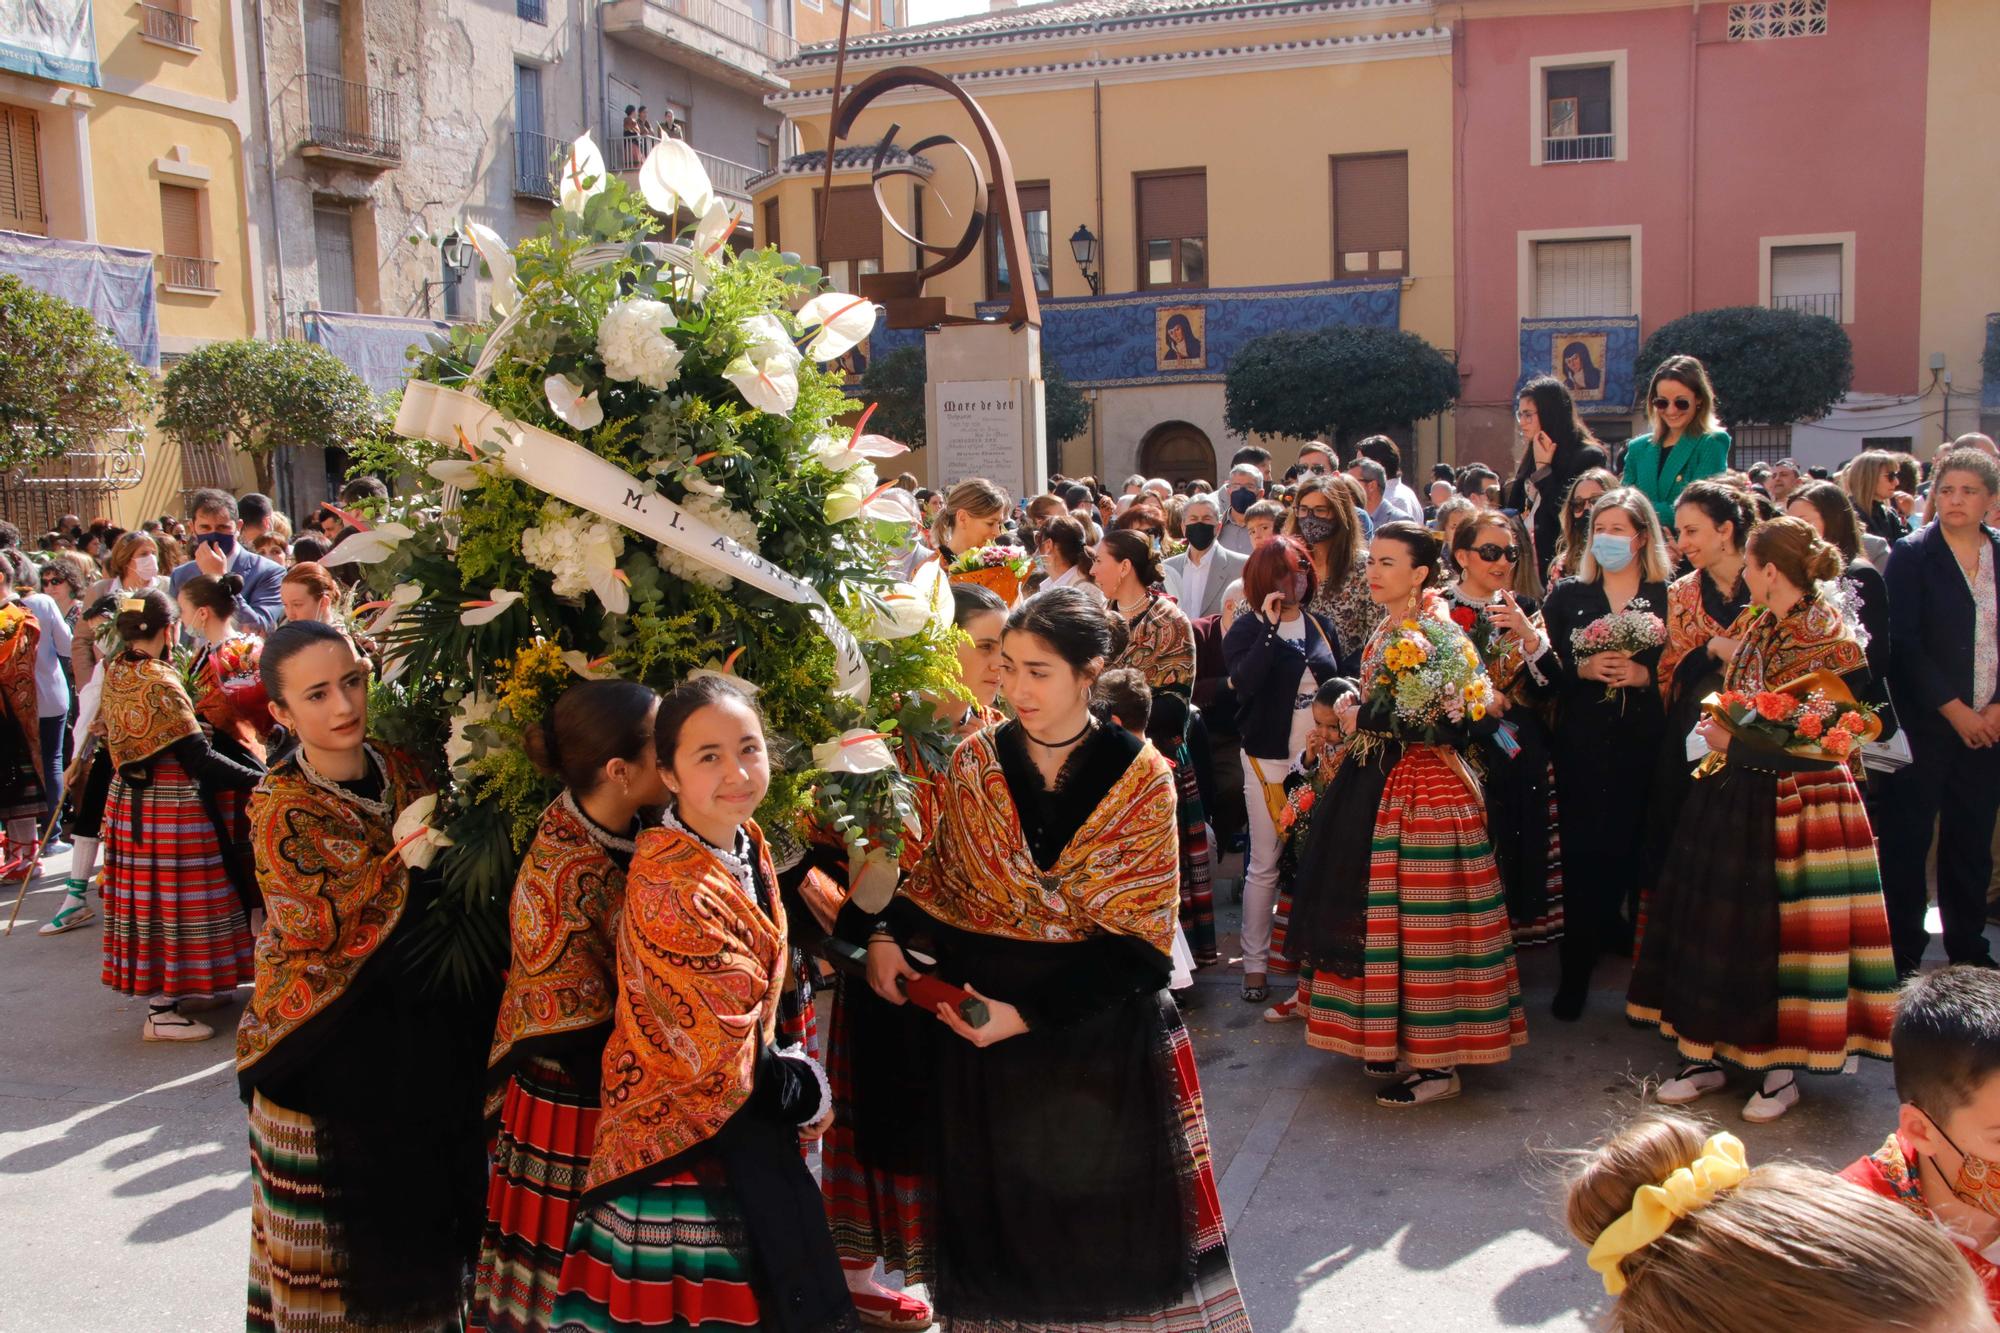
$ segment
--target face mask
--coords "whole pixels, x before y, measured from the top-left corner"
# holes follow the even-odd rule
[[[196,544],[207,543],[213,545],[226,557],[233,556],[236,549],[236,536],[231,533],[207,533],[198,535],[195,539]]]
[[[1216,534],[1216,525],[1208,523],[1190,523],[1184,525],[1184,531],[1191,548],[1197,551],[1206,551],[1213,545]]]
[[[1970,1154],[1959,1148],[1933,1119],[1931,1123],[1960,1156],[1960,1164],[1956,1173],[1946,1172],[1934,1156],[1931,1164],[1946,1178],[1953,1193],[1965,1203],[1991,1215],[2000,1216],[2000,1162]]]
[[[1334,520],[1313,514],[1300,513],[1298,517],[1298,526],[1299,534],[1308,545],[1318,545],[1334,536],[1335,526]]]
[[[1597,535],[1592,538],[1591,551],[1597,563],[1608,572],[1619,572],[1626,568],[1635,557],[1636,553],[1632,539],[1610,535]]]
[[[155,555],[147,554],[134,557],[128,565],[128,570],[136,579],[149,582],[158,576],[158,561]]]
[[[1253,490],[1246,487],[1236,487],[1231,490],[1230,501],[1232,510],[1238,514],[1242,514],[1258,501],[1258,494]]]

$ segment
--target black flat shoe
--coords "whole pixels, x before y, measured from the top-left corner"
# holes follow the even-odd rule
[[[1559,1021],[1574,1022],[1580,1018],[1585,1008],[1588,995],[1588,983],[1576,984],[1565,982],[1558,987],[1550,1009],[1551,1015]]]

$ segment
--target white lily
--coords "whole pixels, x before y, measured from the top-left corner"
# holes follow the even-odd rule
[[[426,472],[433,477],[461,491],[474,490],[483,485],[489,474],[482,462],[467,459],[446,457],[434,461],[426,466]]]
[[[469,600],[462,603],[461,624],[470,627],[482,626],[497,619],[523,598],[523,594],[517,591],[502,589],[493,589],[487,599]]]
[[[579,651],[567,650],[562,653],[562,659],[576,675],[588,680],[616,679],[618,674],[609,656],[592,660]]]
[[[393,826],[392,837],[404,863],[412,869],[424,869],[431,865],[439,850],[453,845],[453,840],[442,831],[431,826],[429,822],[435,814],[437,795],[432,793],[411,802],[398,816]]]
[[[812,753],[815,768],[830,773],[868,774],[895,766],[895,757],[882,734],[863,728],[853,728],[830,740],[814,746]]]
[[[387,598],[375,603],[370,603],[359,609],[374,609],[380,612],[368,625],[365,631],[372,637],[379,637],[386,634],[403,612],[422,598],[426,591],[421,584],[414,582],[404,582],[396,585]]]
[[[801,327],[818,329],[806,346],[806,354],[821,362],[833,361],[869,336],[877,321],[877,307],[869,299],[838,292],[827,292],[813,298],[796,311]]]
[[[883,598],[888,608],[876,614],[868,636],[875,641],[892,641],[917,634],[933,623],[950,620],[952,603],[949,583],[939,562],[932,561],[920,568],[910,581],[897,583]]]
[[[714,195],[713,185],[696,151],[682,139],[663,137],[649,153],[641,167],[638,177],[640,192],[650,207],[671,220],[682,206],[698,217],[707,213]]]
[[[576,429],[591,430],[603,422],[604,416],[597,392],[583,394],[581,384],[567,376],[553,375],[546,378],[544,384],[545,394],[552,410],[562,421]]]
[[[773,315],[765,314],[743,321],[741,331],[749,341],[748,349],[729,363],[723,373],[739,390],[747,402],[761,411],[781,415],[789,414],[797,403],[798,389],[796,371],[801,358],[783,324]]]
[[[574,141],[563,160],[559,193],[561,207],[576,216],[582,214],[590,198],[603,190],[609,181],[603,157],[587,131]]]
[[[490,305],[495,316],[506,316],[513,307],[516,290],[516,264],[510,249],[495,230],[479,222],[466,222],[466,229],[475,247],[491,272],[493,285]]]
[[[413,529],[394,521],[379,524],[374,528],[350,535],[321,557],[321,563],[330,568],[345,564],[374,564],[388,558],[402,542],[414,536]]]
[[[623,545],[615,536],[616,530],[609,524],[597,523],[585,530],[579,543],[585,575],[592,589],[611,615],[624,615],[630,609],[629,580],[616,564]]]

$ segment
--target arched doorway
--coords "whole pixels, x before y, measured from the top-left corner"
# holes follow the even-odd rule
[[[1216,456],[1208,435],[1197,427],[1184,421],[1172,421],[1159,424],[1147,433],[1142,442],[1138,470],[1147,477],[1164,479],[1176,485],[1185,481],[1197,481],[1212,485],[1216,480]]]

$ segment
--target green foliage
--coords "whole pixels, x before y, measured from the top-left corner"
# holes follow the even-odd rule
[[[877,407],[869,429],[916,449],[924,446],[927,439],[925,395],[927,370],[925,349],[921,344],[888,352],[873,359],[858,383],[848,392]],[[1057,363],[1043,356],[1045,441],[1051,448],[1081,434],[1089,426],[1092,408],[1088,398],[1069,381]]]
[[[1442,412],[1455,402],[1460,390],[1459,373],[1450,358],[1415,333],[1369,326],[1337,325],[1318,330],[1276,332],[1253,339],[1233,360],[1225,382],[1225,422],[1231,431],[1303,438],[1354,435],[1406,425]]]
[[[261,484],[269,485],[274,454],[297,447],[352,449],[375,436],[381,427],[375,400],[364,382],[331,353],[318,345],[299,341],[268,342],[250,339],[207,344],[174,366],[164,379],[160,428],[185,448],[234,448],[254,456]]]
[[[154,401],[152,381],[85,309],[37,290],[12,275],[0,274],[0,473],[67,451],[90,445],[111,432],[133,426]]]
[[[1645,342],[1635,362],[1637,388],[1642,395],[1655,367],[1672,355],[1690,355],[1703,362],[1715,390],[1719,415],[1726,425],[1753,424],[1781,425],[1823,417],[1846,393],[1854,377],[1851,340],[1834,319],[1801,311],[1745,306],[1702,310],[1660,326]]]

